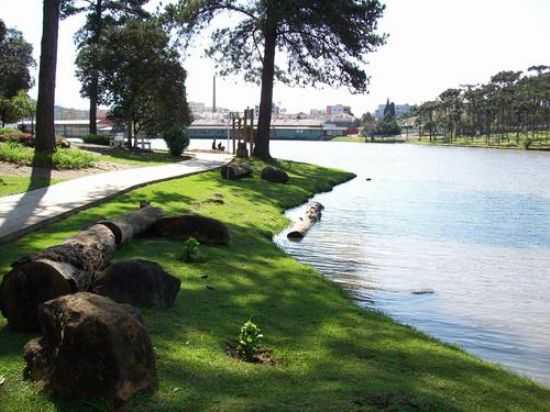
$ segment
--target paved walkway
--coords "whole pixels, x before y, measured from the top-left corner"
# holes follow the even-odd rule
[[[224,154],[197,153],[193,159],[178,163],[159,166],[130,169],[98,174],[78,178],[21,194],[4,197],[0,197],[0,242],[11,240],[71,213],[78,211],[120,193],[145,184],[188,175],[220,167],[231,160],[231,156]]]

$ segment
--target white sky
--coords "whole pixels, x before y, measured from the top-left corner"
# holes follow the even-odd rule
[[[550,0],[386,0],[387,10],[379,28],[390,35],[389,42],[369,58],[368,72],[372,77],[369,95],[350,95],[347,89],[292,89],[276,83],[273,102],[279,102],[292,113],[339,103],[351,105],[356,115],[373,110],[388,97],[398,103],[417,103],[433,98],[448,87],[456,87],[461,84],[484,82],[493,74],[501,70],[524,70],[534,64],[550,64]],[[83,18],[78,16],[62,21],[60,25],[56,103],[65,107],[88,108],[88,102],[79,96],[80,85],[74,76],[75,49],[73,35],[83,22]],[[35,59],[39,62],[42,14],[42,0],[0,0],[0,17],[7,25],[23,32],[26,39],[33,44]],[[196,49],[185,63],[188,74],[188,100],[211,104],[213,67],[210,61],[201,57],[203,51]],[[218,79],[218,105],[236,110],[255,105],[259,100],[259,87],[244,83],[238,78]],[[36,86],[30,93],[36,97]]]

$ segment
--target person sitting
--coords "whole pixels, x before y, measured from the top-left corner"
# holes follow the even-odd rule
[[[221,142],[220,142],[217,147],[218,149],[218,151],[224,151],[224,147],[223,147]]]

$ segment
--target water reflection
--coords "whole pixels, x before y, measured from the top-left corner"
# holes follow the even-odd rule
[[[384,311],[396,319],[493,361],[500,363],[550,385],[550,290],[547,286],[550,278],[550,154],[518,151],[505,152],[488,150],[333,143],[305,143],[274,142],[275,156],[347,169],[357,173],[359,178],[317,198],[326,206],[322,222],[314,227],[300,244],[287,242],[283,234],[276,239],[279,245],[300,260],[315,266],[324,274],[347,289],[360,304]],[[299,208],[287,212],[292,219],[303,211]],[[434,294],[413,294],[423,289],[432,289]]]

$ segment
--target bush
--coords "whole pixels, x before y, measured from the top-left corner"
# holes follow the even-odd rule
[[[259,348],[263,336],[259,327],[250,320],[249,320],[243,324],[240,331],[237,349],[240,357],[245,360],[249,361],[253,361],[256,354]]]
[[[184,253],[181,259],[186,262],[192,262],[197,261],[200,257],[200,252],[199,250],[200,242],[192,237],[185,241],[183,245],[184,249]]]
[[[8,128],[0,128],[0,142],[17,142],[22,144],[26,146],[32,146],[33,142],[33,137],[29,134],[16,129]]]
[[[528,150],[533,143],[533,139],[532,139],[528,137],[524,139],[523,139],[521,143],[522,147],[526,150]]]
[[[95,164],[95,156],[90,153],[77,149],[68,149],[60,148],[53,154],[52,159],[53,166],[57,169],[79,169],[93,167]],[[32,166],[34,158],[34,149],[26,147],[21,144],[12,142],[0,144],[0,160],[20,165]]]
[[[105,135],[98,135],[90,134],[88,135],[83,137],[83,139],[84,143],[91,144],[101,145],[105,146],[109,146],[110,144],[110,137]]]
[[[179,157],[188,146],[189,144],[189,139],[185,132],[185,130],[181,128],[173,127],[163,133],[163,137],[168,147],[170,154],[175,157]]]

